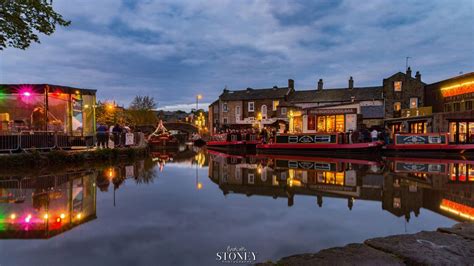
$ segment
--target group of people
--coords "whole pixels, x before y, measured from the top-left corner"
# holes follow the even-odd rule
[[[103,124],[99,124],[96,131],[97,135],[97,148],[109,148],[109,140],[113,141],[114,147],[121,147],[125,146],[125,140],[122,135],[125,133],[130,133],[131,131],[130,127],[121,125],[117,123],[117,124],[109,126]]]
[[[357,129],[356,131],[350,130],[348,132],[344,133],[345,137],[343,140],[344,143],[349,143],[349,144],[366,142],[383,141],[387,144],[389,144],[391,140],[391,133],[390,129],[386,128],[379,131],[375,128],[369,129],[364,128],[359,131]]]
[[[276,128],[264,127],[260,130],[254,128],[236,129],[227,129],[219,131],[216,138],[221,138],[220,140],[232,141],[232,138],[236,138],[235,141],[245,140],[249,141],[256,140],[260,139],[264,143],[272,142],[275,138],[277,134]]]

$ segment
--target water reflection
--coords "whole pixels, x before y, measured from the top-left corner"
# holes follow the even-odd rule
[[[295,196],[315,196],[315,204],[323,208],[325,197],[347,199],[347,208],[352,209],[357,204],[357,200],[367,200],[381,202],[381,208],[398,217],[404,217],[408,223],[412,216],[418,217],[421,208],[425,208],[458,221],[474,221],[474,198],[471,192],[474,184],[474,161],[468,161],[410,158],[380,158],[380,160],[351,159],[343,158],[253,155],[248,156],[232,155],[210,151],[209,176],[212,181],[218,184],[224,195],[231,193],[249,196],[256,195],[278,198],[287,198],[288,207],[295,205]]]
[[[87,222],[96,218],[96,173],[93,171],[79,171],[56,175],[13,177],[5,177],[0,180],[0,238],[6,239],[15,238],[49,238]]]
[[[116,192],[127,180],[139,184],[150,184],[157,176],[157,172],[153,169],[158,166],[162,172],[166,164],[173,163],[186,163],[203,167],[206,162],[204,153],[190,150],[179,152],[163,150],[152,154],[152,157],[131,163],[118,163],[112,166],[104,166],[63,171],[59,174],[5,175],[0,175],[0,239],[44,239],[53,237],[97,218],[97,189],[102,192],[107,192],[112,186],[114,207],[116,202]]]

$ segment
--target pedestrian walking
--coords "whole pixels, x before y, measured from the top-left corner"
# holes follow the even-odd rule
[[[378,139],[378,131],[374,128],[370,134],[371,136],[372,141],[377,141]]]

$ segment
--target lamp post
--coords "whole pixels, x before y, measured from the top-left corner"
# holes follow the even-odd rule
[[[196,97],[196,112],[198,109],[198,105],[200,98],[201,100],[203,96],[200,94],[199,93]]]

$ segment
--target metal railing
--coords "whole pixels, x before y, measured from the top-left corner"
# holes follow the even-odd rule
[[[95,146],[95,140],[94,136],[70,136],[55,132],[39,131],[32,132],[24,131],[17,134],[0,134],[0,152],[7,152],[11,153],[17,151],[43,150],[66,149],[78,146],[89,148]]]
[[[96,144],[96,140],[95,136],[71,136],[60,133],[52,132],[30,132],[25,131],[18,134],[0,134],[0,153],[21,151],[42,150],[65,149],[76,147],[93,148]],[[133,133],[122,133],[115,135],[109,135],[112,141],[116,140],[116,146],[122,147],[141,146],[146,146],[146,141],[143,133],[139,132]]]

